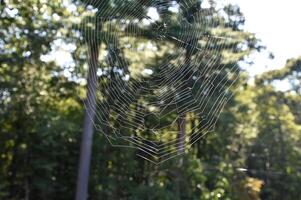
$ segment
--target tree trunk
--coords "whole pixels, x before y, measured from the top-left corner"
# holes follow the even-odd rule
[[[89,172],[91,156],[91,152],[93,137],[94,125],[94,121],[96,109],[96,100],[97,78],[97,72],[99,51],[99,47],[97,43],[88,43],[89,57],[89,67],[87,81],[87,98],[85,104],[84,122],[83,129],[80,154],[79,169],[77,183],[76,196],[76,200],[86,200],[88,195],[88,188]]]
[[[285,183],[286,173],[286,154],[285,149],[284,134],[282,130],[282,125],[278,115],[277,119],[278,123],[278,129],[280,150],[280,158],[281,174],[281,178],[283,182],[284,183]],[[280,199],[285,199],[286,194],[284,187],[281,187],[280,192],[279,190],[280,195]]]
[[[185,140],[186,132],[185,128],[186,130],[186,125],[185,114],[181,114],[178,119],[178,121],[177,119],[179,133],[178,134],[178,154],[183,154],[185,151]]]
[[[177,148],[178,154],[183,154],[185,151],[186,126],[186,118],[185,120],[186,113],[180,113],[177,121],[178,127],[178,144]],[[185,67],[190,67],[191,57],[191,50],[190,43],[192,42],[189,42],[189,46],[188,44],[186,48],[185,59]],[[189,86],[187,85],[186,85],[187,87]]]

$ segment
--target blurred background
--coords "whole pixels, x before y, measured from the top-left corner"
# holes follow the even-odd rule
[[[138,150],[112,147],[103,133],[112,134],[112,130],[100,123],[100,129],[95,129],[89,180],[89,199],[133,199],[142,200],[146,199],[163,200],[189,199],[268,200],[300,200],[301,172],[301,70],[300,28],[298,24],[300,4],[297,0],[281,1],[253,1],[233,0],[229,1],[215,0],[192,0],[186,1],[156,0],[152,1],[140,0],[100,0],[96,1],[56,0],[0,0],[0,177],[0,199],[18,200],[74,199],[75,193],[80,149],[84,120],[84,108],[83,101],[86,97],[87,75],[91,53],[87,55],[87,48],[92,40],[97,46],[97,81],[108,83],[118,76],[126,85],[142,83],[151,75],[160,73],[157,66],[162,65],[167,57],[180,58],[181,52],[186,52],[185,62],[188,68],[196,63],[203,67],[211,60],[206,58],[198,61],[193,50],[204,44],[205,39],[188,33],[201,32],[196,25],[194,30],[186,31],[186,38],[195,41],[184,47],[179,40],[162,37],[164,33],[154,34],[158,27],[145,23],[138,35],[125,36],[122,29],[114,29],[115,35],[110,35],[110,29],[106,28],[106,23],[113,18],[143,21],[142,14],[160,23],[162,19],[167,20],[171,30],[166,30],[175,38],[184,28],[178,25],[174,17],[181,14],[189,24],[199,23],[195,16],[199,12],[211,22],[204,31],[208,37],[216,35],[233,38],[222,45],[218,42],[212,43],[206,52],[209,57],[214,56],[218,61],[212,66],[212,70],[221,75],[221,80],[224,76],[218,66],[223,65],[227,73],[236,66],[237,70],[227,80],[232,98],[227,103],[218,119],[214,131],[195,143],[183,156],[169,160],[159,165],[155,165],[137,156]],[[183,117],[187,133],[191,133],[192,127],[197,126],[201,116],[193,110],[188,115],[193,117]],[[98,95],[100,100],[96,103],[111,102],[109,96],[99,88]],[[123,61],[122,74],[116,63],[110,64],[118,50],[117,59]],[[101,27],[85,22],[94,20],[95,16],[102,18]],[[106,118],[114,126],[114,122],[114,109]],[[163,130],[163,137],[168,141],[169,130]],[[169,124],[172,116],[168,116],[161,120]],[[149,128],[158,122],[148,119]],[[146,96],[141,96],[142,101],[149,101]],[[124,130],[126,135],[131,135],[130,130]],[[125,48],[130,42],[131,50]],[[235,81],[233,77],[239,74],[239,78]],[[127,28],[129,34],[133,27]],[[185,4],[184,8],[178,6]]]

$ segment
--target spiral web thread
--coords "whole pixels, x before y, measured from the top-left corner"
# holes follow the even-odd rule
[[[86,9],[92,11],[94,16],[85,18],[82,22],[80,28],[84,38],[91,45],[99,45],[103,43],[105,55],[101,58],[103,62],[94,74],[98,74],[93,79],[97,89],[97,102],[95,124],[96,130],[103,134],[113,146],[137,149],[137,155],[151,162],[158,164],[177,156],[183,154],[191,148],[193,144],[202,139],[208,133],[213,131],[221,111],[231,96],[229,90],[239,76],[239,69],[234,63],[230,66],[221,62],[221,53],[224,48],[232,49],[231,38],[221,36],[210,31],[221,23],[217,17],[212,17],[215,13],[209,8],[196,7],[195,1],[190,0],[174,1],[162,1],[154,0],[145,5],[139,1],[127,1],[119,0],[111,1],[113,6],[108,6],[107,1],[94,0],[86,2]],[[153,51],[154,54],[159,52],[159,47],[171,43],[173,48],[165,50],[164,55],[153,61],[159,63],[141,63],[140,69],[141,73],[133,72],[130,64],[133,59],[128,55],[134,55],[146,51]],[[146,12],[156,8],[161,17],[154,17]],[[185,11],[191,9],[194,5],[196,10],[193,15],[185,15]],[[186,125],[193,119],[195,125]],[[140,44],[145,44],[142,49]],[[172,8],[178,8],[173,12]],[[181,134],[181,130],[185,132],[185,134]],[[126,52],[130,52],[127,56]]]

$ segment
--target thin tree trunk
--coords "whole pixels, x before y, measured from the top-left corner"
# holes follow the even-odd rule
[[[186,130],[186,125],[185,114],[181,114],[178,119],[177,121],[178,125],[178,131],[179,129],[178,138],[179,141],[178,146],[178,154],[183,154],[185,151],[185,140],[186,132],[185,128]]]
[[[180,113],[180,115],[177,121],[178,127],[178,139],[179,141],[177,149],[178,153],[179,154],[183,154],[185,151],[185,147],[186,129],[186,118],[185,120],[186,113]],[[190,67],[191,57],[191,52],[190,45],[188,46],[186,47],[185,62],[185,64],[187,68]],[[190,42],[188,43],[190,44]]]
[[[96,100],[97,78],[97,69],[98,63],[99,47],[97,43],[88,43],[89,53],[89,66],[87,82],[87,98],[85,104],[84,122],[83,129],[82,139],[81,143],[81,147],[78,176],[76,194],[76,200],[86,200],[88,196],[88,188],[89,172],[91,156],[91,151],[93,138],[94,126],[94,121],[96,109]]]
[[[279,116],[277,120],[278,122],[278,127],[279,133],[278,131],[279,136],[280,150],[280,154],[281,170],[282,172],[281,177],[282,181],[284,181],[286,177],[286,156],[285,149],[284,134],[282,130],[282,126],[279,118]],[[281,199],[285,199],[286,194],[285,193],[285,188],[284,190],[282,186],[279,192],[280,192],[280,197]]]

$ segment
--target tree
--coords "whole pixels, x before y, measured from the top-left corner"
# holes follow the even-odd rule
[[[293,199],[297,198],[296,190],[295,186],[299,184],[299,172],[298,165],[295,161],[300,159],[299,148],[298,144],[300,140],[299,133],[301,129],[299,121],[295,111],[298,104],[296,100],[300,97],[294,86],[295,81],[291,81],[295,78],[298,78],[297,73],[299,66],[298,59],[292,59],[287,62],[287,66],[280,70],[276,70],[265,73],[256,79],[257,86],[253,89],[257,89],[254,99],[256,106],[255,110],[257,118],[256,122],[258,135],[250,149],[248,160],[249,175],[264,180],[264,186],[261,195],[262,199]],[[272,84],[276,80],[284,80],[288,78],[292,84],[292,91],[296,91],[296,93],[285,92],[277,91],[277,88]],[[290,181],[289,185],[285,184]]]
[[[1,18],[0,61],[1,65],[0,74],[0,88],[1,107],[0,115],[1,131],[0,135],[1,169],[1,186],[0,199],[42,199],[53,198],[57,195],[63,199],[63,194],[68,195],[72,192],[65,186],[74,183],[74,168],[69,170],[69,166],[75,164],[73,156],[77,154],[76,148],[77,144],[77,133],[80,128],[76,125],[81,118],[79,114],[80,106],[78,99],[74,93],[77,84],[68,77],[64,76],[64,68],[53,62],[46,62],[44,57],[51,52],[54,41],[64,37],[63,28],[65,24],[63,19],[68,19],[72,14],[58,1],[53,1],[46,4],[41,1],[28,1],[20,3],[19,1],[1,1]]]

